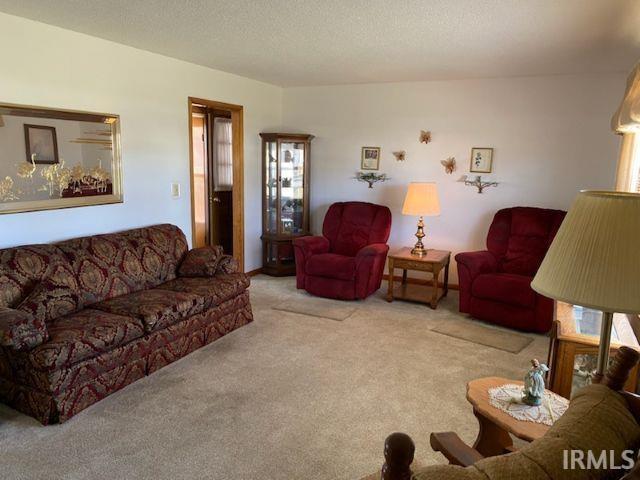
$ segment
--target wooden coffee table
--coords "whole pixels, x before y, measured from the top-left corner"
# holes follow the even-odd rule
[[[523,385],[523,382],[497,377],[489,377],[473,380],[467,384],[467,400],[472,404],[474,413],[479,423],[479,432],[475,442],[473,448],[486,457],[504,454],[516,450],[509,434],[528,442],[541,438],[551,427],[543,424],[518,420],[510,415],[490,405],[488,390],[506,384]]]
[[[420,257],[411,253],[411,248],[405,247],[400,250],[388,255],[388,269],[389,273],[387,301],[392,302],[395,298],[425,303],[430,305],[432,309],[436,309],[439,300],[447,295],[448,289],[449,268],[451,251],[429,249],[426,255]],[[431,285],[407,284],[407,270],[413,270],[433,273]],[[399,285],[395,286],[394,272],[396,268],[403,269],[402,281]],[[443,288],[440,292],[438,286],[439,275],[444,270]]]

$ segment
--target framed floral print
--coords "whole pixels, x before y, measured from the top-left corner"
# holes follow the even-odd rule
[[[470,172],[477,173],[492,173],[492,166],[493,148],[479,147],[473,147],[471,153],[470,168]]]
[[[380,147],[362,147],[361,164],[361,170],[379,170],[380,154]]]
[[[25,106],[0,103],[0,214],[116,203],[123,202],[120,148],[120,123],[118,115]]]

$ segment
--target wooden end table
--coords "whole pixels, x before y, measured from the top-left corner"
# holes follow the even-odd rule
[[[523,385],[523,382],[497,377],[489,377],[473,380],[467,384],[467,393],[466,397],[473,407],[473,412],[479,423],[479,433],[472,447],[485,457],[505,454],[515,450],[510,434],[525,441],[530,442],[543,436],[550,429],[547,425],[519,420],[489,404],[489,389],[507,384]]]
[[[451,251],[429,249],[425,255],[419,256],[411,254],[411,248],[405,247],[400,250],[388,255],[388,269],[389,273],[387,301],[392,302],[395,298],[430,304],[431,309],[436,309],[439,300],[447,295],[448,289],[449,268]],[[413,270],[433,273],[430,286],[407,283],[407,270]],[[394,272],[396,268],[403,269],[402,281],[399,286],[394,285]],[[439,274],[444,269],[444,278],[442,291],[440,292],[438,286]]]

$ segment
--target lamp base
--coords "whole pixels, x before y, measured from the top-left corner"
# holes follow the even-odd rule
[[[421,257],[427,254],[427,250],[424,246],[422,239],[425,237],[423,217],[420,216],[417,226],[417,231],[415,235],[418,239],[414,246],[414,247],[411,251],[412,255],[420,256]]]

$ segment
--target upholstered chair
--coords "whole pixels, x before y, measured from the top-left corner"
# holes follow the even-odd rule
[[[331,205],[324,219],[322,236],[311,236],[294,239],[297,288],[304,289],[317,296],[347,300],[364,299],[380,288],[388,249],[387,241],[390,233],[392,218],[389,208],[371,203],[359,202],[340,202]]]
[[[460,253],[454,257],[457,263],[460,289],[459,310],[481,320],[525,331],[546,332],[550,329],[553,318],[553,301],[535,292],[530,285],[565,215],[565,211],[527,207],[515,207],[500,210],[495,215],[487,236],[487,250],[474,252]]]

